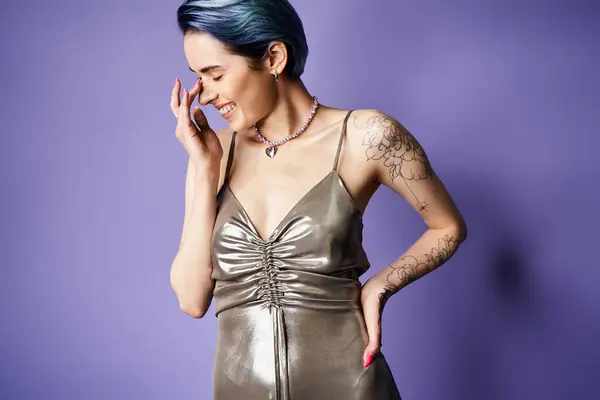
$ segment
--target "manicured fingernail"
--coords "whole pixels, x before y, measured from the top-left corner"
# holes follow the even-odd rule
[[[177,84],[179,82],[179,78],[177,77],[176,76],[175,84]]]
[[[364,363],[364,366],[365,368],[369,366],[371,363],[373,359],[373,354],[369,353],[368,354],[366,360]]]

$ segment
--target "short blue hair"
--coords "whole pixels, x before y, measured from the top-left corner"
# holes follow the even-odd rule
[[[285,43],[288,55],[288,61],[283,72],[287,77],[293,80],[300,78],[304,70],[308,49],[303,25],[296,11],[287,0],[188,0],[177,9],[177,19],[179,27],[183,35],[190,33],[207,33],[221,42],[230,53],[245,57],[252,69],[261,70],[260,64],[265,58],[269,44],[273,41],[281,41]]]

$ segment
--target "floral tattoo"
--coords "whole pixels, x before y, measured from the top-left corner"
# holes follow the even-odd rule
[[[411,255],[406,255],[398,260],[398,265],[389,265],[389,271],[386,284],[383,291],[379,296],[382,310],[389,298],[403,287],[418,279],[428,273],[434,270],[446,262],[456,251],[459,245],[459,241],[448,235],[438,239],[438,243],[437,247],[432,248],[430,253],[426,254],[424,260],[420,261],[415,257]],[[392,283],[391,277],[396,279],[394,280],[400,283]]]
[[[407,181],[416,181],[429,179],[433,177],[433,171],[423,148],[410,132],[405,129],[399,122],[384,113],[380,112],[367,119],[365,126],[358,126],[355,118],[354,123],[357,128],[365,129],[366,133],[363,138],[363,145],[367,146],[365,153],[368,160],[383,160],[384,166],[388,168],[389,177],[393,181],[398,178],[403,180],[417,201],[417,207],[419,211],[425,211],[429,206],[426,202],[419,199],[409,186]]]

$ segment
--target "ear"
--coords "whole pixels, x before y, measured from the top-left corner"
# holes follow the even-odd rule
[[[286,46],[283,42],[279,41],[272,41],[269,45],[265,59],[264,67],[269,73],[274,74],[275,70],[279,75],[281,75],[287,63],[288,59],[287,50]]]

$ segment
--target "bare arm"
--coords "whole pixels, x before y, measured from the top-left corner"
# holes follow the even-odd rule
[[[210,251],[210,241],[216,213],[216,198],[214,194],[214,185],[210,184],[208,180],[196,179],[193,163],[189,162],[186,178],[185,198],[186,209],[180,245],[171,267],[170,276],[171,285],[177,296],[181,310],[195,318],[202,318],[211,304],[214,283],[211,277],[212,269]]]
[[[212,271],[211,246],[212,232],[216,216],[217,205],[215,188],[220,188],[223,180],[226,157],[223,156],[220,177],[198,175],[191,160],[188,163],[185,188],[185,215],[179,249],[172,263],[170,274],[171,285],[177,296],[181,310],[195,318],[203,317],[211,304],[215,282],[211,278]],[[219,137],[228,136],[219,130]],[[228,140],[225,140],[224,146],[229,146]],[[218,179],[219,183],[213,183]]]
[[[211,251],[211,242],[217,207],[216,196],[221,184],[226,159],[223,155],[222,135],[211,129],[202,110],[197,106],[190,112],[190,106],[198,94],[202,92],[202,81],[197,79],[191,91],[184,88],[180,99],[181,83],[177,77],[171,92],[170,107],[177,122],[175,136],[181,143],[189,156],[185,188],[185,214],[180,245],[170,270],[170,282],[179,302],[181,310],[193,317],[200,318],[205,314],[210,305],[213,294],[214,284],[212,278]]]
[[[371,167],[371,172],[379,182],[389,187],[404,198],[423,219],[429,229],[403,254],[374,277],[383,287],[379,298],[383,304],[395,293],[410,283],[422,277],[445,263],[457,250],[460,244],[466,239],[467,231],[466,223],[447,190],[434,171],[424,150],[414,136],[405,129],[400,123],[389,116],[376,110],[364,110],[357,117],[354,123],[361,133],[364,153]]]

